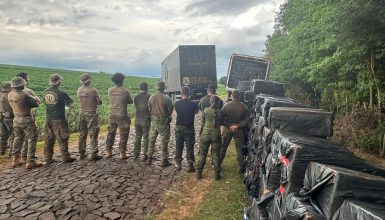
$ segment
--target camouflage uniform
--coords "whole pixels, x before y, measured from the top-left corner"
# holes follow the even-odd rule
[[[206,108],[210,107],[210,99],[212,95],[208,95],[200,99],[200,101],[198,105],[199,105],[199,110],[203,112]],[[223,105],[224,105],[222,100],[220,100],[218,104],[218,108],[222,109]]]
[[[148,106],[148,103],[150,96],[147,92],[142,92],[135,96],[134,101],[136,109],[135,116],[135,128],[136,134],[134,148],[134,157],[138,159],[141,149],[141,145],[142,139],[143,137],[143,151],[144,159],[147,159],[147,155],[149,139],[149,131],[151,118]]]
[[[26,161],[27,155],[28,143],[28,139],[25,139],[22,147],[21,154],[22,161]],[[27,87],[25,87],[23,91],[27,94],[31,96],[37,100],[40,105],[41,101],[37,96],[33,90]],[[34,120],[36,121],[36,113],[35,109],[32,109],[31,112],[31,114]],[[28,84],[26,81],[26,86],[28,86]]]
[[[173,109],[172,102],[170,98],[161,92],[165,89],[164,83],[160,82],[157,86],[159,91],[155,94],[150,97],[149,102],[149,108],[151,116],[151,122],[149,134],[149,147],[147,155],[148,155],[148,164],[151,164],[153,157],[154,152],[155,144],[158,134],[160,134],[161,138],[162,160],[162,166],[166,166],[170,165],[168,161],[168,157],[169,153],[168,151],[168,147],[170,136],[170,128],[171,116]]]
[[[9,89],[11,88],[11,84],[8,82],[4,82],[1,89],[2,89],[2,93],[0,95],[0,154],[3,155],[6,153],[6,149],[9,148],[10,156],[12,155],[12,149],[14,137],[13,126],[13,120],[14,118],[12,109],[8,101],[8,97]]]
[[[193,164],[195,161],[194,151],[195,137],[194,121],[195,115],[199,110],[198,105],[194,102],[188,99],[181,99],[176,102],[174,106],[177,115],[175,131],[176,148],[175,149],[175,157],[174,159],[176,163],[178,169],[181,169],[182,154],[183,152],[184,144],[186,144],[186,156],[189,167],[188,171],[191,172],[195,170]]]
[[[27,165],[25,166],[28,168],[32,168],[36,165],[35,161],[36,157],[35,156],[37,140],[38,140],[38,134],[37,127],[31,113],[31,109],[39,106],[39,101],[17,88],[24,85],[24,81],[19,77],[15,77],[12,81],[12,87],[15,88],[8,95],[8,99],[14,113],[14,126],[15,136],[13,148],[13,153],[14,161],[13,166],[17,166],[20,156],[22,145],[26,137],[28,140]]]
[[[79,149],[80,159],[85,159],[86,147],[87,135],[89,134],[90,138],[91,158],[89,159],[100,159],[98,152],[98,136],[100,128],[99,125],[99,120],[97,112],[97,106],[102,104],[101,99],[97,90],[89,85],[92,77],[87,74],[83,74],[81,77],[81,82],[84,84],[78,89],[77,93],[80,103],[80,108],[79,131],[79,143],[78,145]]]
[[[225,114],[225,126],[222,133],[223,141],[220,153],[221,159],[221,164],[226,156],[227,149],[233,137],[234,138],[237,155],[237,159],[239,167],[239,172],[243,172],[244,168],[243,150],[245,143],[245,128],[250,120],[249,110],[245,104],[236,99],[232,99],[234,100],[227,104],[223,107],[223,111]],[[230,131],[230,127],[236,125],[240,128],[235,132]]]
[[[218,179],[220,178],[221,163],[220,159],[221,137],[221,132],[220,127],[224,122],[224,115],[223,111],[215,106],[215,107],[206,108],[203,113],[202,120],[202,125],[200,139],[200,153],[199,151],[200,157],[197,166],[198,173],[197,174],[197,178],[200,179],[205,165],[208,152],[210,145],[212,149],[212,153],[215,170],[215,178]]]
[[[65,115],[65,106],[70,106],[73,101],[67,93],[59,89],[59,85],[62,79],[61,76],[55,74],[50,77],[50,87],[44,91],[44,102],[46,106],[46,113],[45,136],[45,145],[44,152],[45,160],[47,164],[53,162],[54,145],[57,137],[59,144],[62,158],[64,162],[71,162],[75,160],[69,156],[71,155],[68,150],[68,142],[70,135],[69,127]]]
[[[134,103],[128,90],[120,86],[116,86],[108,89],[108,94],[110,102],[110,113],[108,125],[108,132],[107,136],[106,145],[108,157],[112,157],[112,149],[115,139],[117,128],[119,128],[120,139],[119,146],[119,150],[121,154],[121,159],[126,159],[127,144],[129,135],[131,121],[128,114],[127,109],[128,104]]]

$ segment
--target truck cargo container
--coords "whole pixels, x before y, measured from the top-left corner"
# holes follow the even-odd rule
[[[186,86],[190,87],[191,98],[195,100],[200,98],[206,95],[208,85],[213,84],[217,85],[216,58],[215,51],[215,45],[179,45],[161,64],[162,81],[164,81],[166,85],[166,93],[174,100],[180,97],[181,87]]]

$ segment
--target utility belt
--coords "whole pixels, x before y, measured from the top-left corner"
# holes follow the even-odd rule
[[[0,115],[0,119],[13,119],[14,118],[14,114],[11,112],[1,112]]]

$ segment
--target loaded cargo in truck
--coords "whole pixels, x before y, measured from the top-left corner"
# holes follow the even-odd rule
[[[179,45],[161,64],[162,81],[164,81],[166,85],[166,93],[174,100],[180,97],[180,91],[183,86],[188,86],[190,89],[191,99],[196,100],[206,95],[208,85],[213,84],[217,85],[216,60],[215,49],[215,45]]]
[[[231,91],[237,89],[238,82],[243,81],[250,81],[254,79],[260,79],[267,80],[269,76],[270,60],[266,58],[252,56],[237,54],[233,54],[230,59],[227,76],[226,90]]]
[[[226,90],[228,93],[228,101],[231,100],[231,91],[238,90],[241,92],[244,92],[250,90],[250,84],[253,79],[267,80],[269,76],[270,60],[266,58],[246,55],[237,54],[233,54],[230,59],[227,76],[226,86]]]

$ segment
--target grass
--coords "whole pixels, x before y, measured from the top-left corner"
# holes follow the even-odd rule
[[[69,93],[74,100],[73,111],[67,113],[67,118],[72,132],[77,132],[77,127],[79,102],[76,96],[77,89],[80,85],[79,78],[83,72],[42,68],[6,65],[0,64],[0,81],[10,81],[18,72],[25,72],[29,73],[30,87],[42,100],[43,92],[48,86],[49,76],[54,73],[57,73],[63,76],[64,80],[61,87],[65,91]],[[92,86],[98,89],[104,103],[98,110],[102,124],[107,123],[109,104],[107,90],[114,85],[111,81],[111,75],[106,73],[92,73],[93,80],[92,82]],[[152,78],[127,76],[125,82],[125,87],[129,89],[132,96],[136,95],[139,91],[139,84],[144,81],[149,84],[149,92],[154,94],[156,83],[158,79]],[[36,120],[40,134],[42,137],[45,120],[45,105],[41,104],[37,109],[37,116]],[[134,106],[130,104],[129,109],[131,116],[134,112]]]
[[[222,166],[224,171],[222,172],[223,178],[218,181],[213,180],[214,174],[214,169],[210,166],[209,159],[204,171],[204,178],[198,182],[195,178],[195,174],[183,173],[182,175],[168,192],[166,192],[164,199],[165,204],[164,209],[159,215],[150,217],[147,219],[180,219],[197,220],[206,219],[210,220],[219,219],[241,219],[243,214],[243,210],[245,206],[245,187],[242,180],[243,178],[237,171],[236,151],[233,142],[229,148],[226,158]]]

